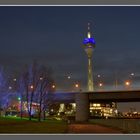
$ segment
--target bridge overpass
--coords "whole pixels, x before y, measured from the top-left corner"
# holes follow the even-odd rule
[[[87,92],[76,92],[60,93],[55,93],[51,95],[50,95],[53,100],[61,103],[74,103],[75,101],[76,94],[87,94],[88,96],[89,101],[94,103],[96,102],[100,103],[111,102],[139,102],[140,100],[140,90],[126,90],[128,91],[123,90],[121,91],[103,91]]]
[[[99,103],[116,102],[139,102],[140,100],[140,90],[129,90],[125,91],[102,91],[88,92],[84,92],[60,93],[55,93],[50,95],[50,97],[54,102],[65,103],[76,103],[76,115],[75,117],[77,122],[83,122],[88,121],[89,117],[89,104],[92,103]]]

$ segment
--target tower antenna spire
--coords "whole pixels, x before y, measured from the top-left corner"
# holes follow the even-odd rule
[[[90,26],[90,22],[88,22],[88,30],[87,37],[90,38],[91,38]]]
[[[88,22],[88,31],[90,31],[90,22]]]

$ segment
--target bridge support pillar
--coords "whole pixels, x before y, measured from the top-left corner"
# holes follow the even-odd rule
[[[76,119],[75,117],[76,122],[87,122],[89,118],[89,98],[87,93],[78,93],[75,95],[76,107]]]

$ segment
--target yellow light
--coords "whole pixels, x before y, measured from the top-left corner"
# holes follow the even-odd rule
[[[75,84],[75,87],[78,88],[79,86],[79,84]]]
[[[34,88],[32,84],[30,87],[32,90]]]
[[[102,87],[104,85],[101,83],[99,83],[99,86]]]
[[[76,107],[76,103],[72,103],[72,106],[75,107]]]
[[[91,35],[89,31],[87,35],[89,39],[90,37],[91,39]]]
[[[100,104],[95,105],[99,107],[100,107]]]
[[[55,88],[55,85],[52,85],[52,88]]]
[[[130,84],[129,80],[128,82],[127,80],[125,83],[126,86],[129,86]]]

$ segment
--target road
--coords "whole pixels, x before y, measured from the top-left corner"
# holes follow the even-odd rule
[[[89,133],[92,134],[90,133],[95,134],[97,133],[98,135],[98,133],[105,134],[120,134],[124,133],[120,131],[122,130],[119,130],[112,128],[99,125],[93,124],[70,124],[68,127],[68,133],[77,133],[75,134],[80,133],[85,133],[85,134]]]

